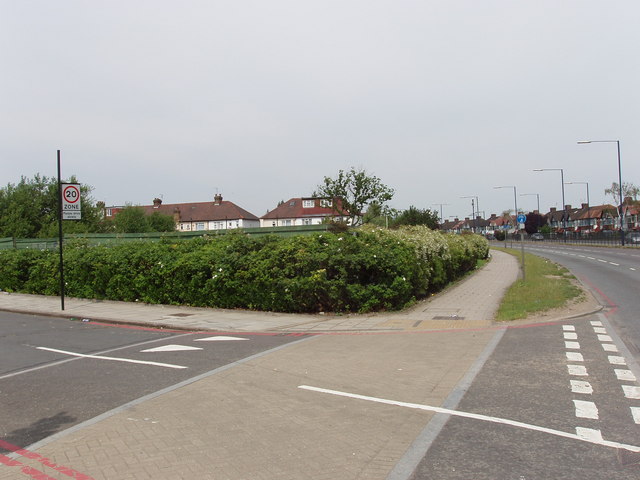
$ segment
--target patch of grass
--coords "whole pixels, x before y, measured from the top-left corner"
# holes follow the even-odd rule
[[[506,321],[525,318],[531,314],[537,313],[565,306],[569,301],[579,298],[582,294],[582,290],[573,283],[575,278],[567,269],[548,260],[525,252],[525,281],[519,280],[514,283],[507,292],[503,299],[496,316],[497,321]],[[509,249],[497,248],[495,249],[514,255],[521,261],[521,252]]]

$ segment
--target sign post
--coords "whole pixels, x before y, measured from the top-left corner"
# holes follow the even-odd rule
[[[523,231],[524,225],[526,221],[526,216],[523,214],[517,214],[517,222],[519,225],[520,232],[521,250],[521,259],[522,277],[523,283],[526,279],[525,270],[525,263],[524,240],[524,235]]]
[[[81,220],[81,193],[80,184],[65,184],[61,183],[61,159],[60,150],[57,151],[58,196],[59,252],[59,265],[61,308],[64,312],[65,285],[64,278],[63,245],[63,235],[62,220]]]

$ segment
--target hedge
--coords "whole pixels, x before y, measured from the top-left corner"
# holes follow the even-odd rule
[[[135,242],[114,246],[91,246],[81,240],[67,242],[64,251],[66,294],[72,297],[167,304],[289,312],[363,312],[400,309],[437,290],[476,266],[478,260],[488,256],[488,242],[480,236],[442,234],[423,227],[407,227],[397,230],[366,228],[344,233],[328,233],[290,237],[265,236],[253,237],[240,233],[176,242]],[[11,292],[51,295],[59,295],[58,252],[31,250],[0,250],[0,289]]]

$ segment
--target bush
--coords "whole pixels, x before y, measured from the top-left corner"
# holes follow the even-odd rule
[[[392,230],[363,228],[356,231],[287,237],[268,236],[252,237],[239,233],[180,242],[133,242],[115,246],[90,246],[81,240],[68,242],[65,247],[65,288],[68,296],[154,303],[291,312],[362,312],[399,309],[440,288],[475,266],[478,260],[488,255],[488,242],[478,235],[459,236],[439,233],[421,226]],[[59,295],[58,274],[58,255],[52,252],[6,250],[0,252],[0,289],[52,295]]]

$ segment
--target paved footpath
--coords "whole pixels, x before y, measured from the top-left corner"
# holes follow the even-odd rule
[[[434,413],[301,388],[307,386],[424,405],[451,407],[451,396],[461,396],[461,381],[503,329],[491,322],[502,295],[518,276],[517,260],[509,255],[495,250],[491,261],[474,275],[404,313],[342,316],[318,315],[285,315],[67,299],[64,315],[105,321],[229,332],[287,331],[327,333],[315,335],[217,371],[159,395],[138,401],[25,448],[31,451],[11,457],[26,467],[0,466],[0,479],[171,479],[294,480],[387,479],[400,460],[406,457],[417,437],[426,430]],[[0,309],[60,316],[59,299],[36,296],[0,294]],[[25,471],[30,466],[49,477],[28,476]],[[55,465],[73,469],[65,471]]]

